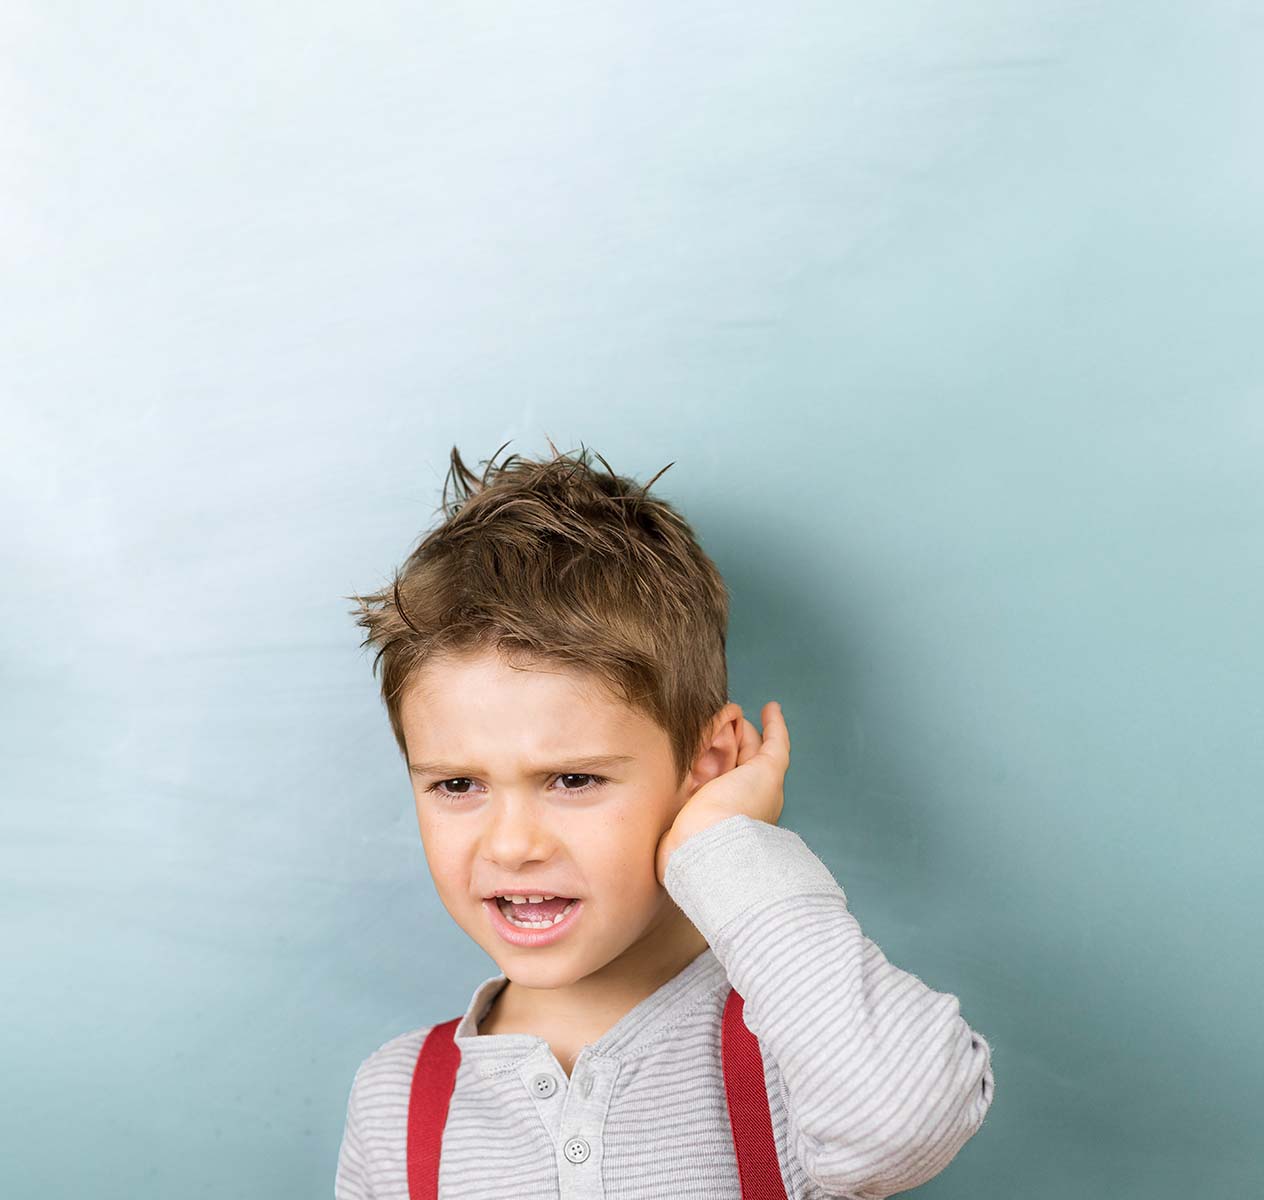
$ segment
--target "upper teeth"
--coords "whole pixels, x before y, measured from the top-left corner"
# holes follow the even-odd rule
[[[513,895],[505,895],[503,898],[513,903],[538,903],[548,899],[558,898],[550,895],[535,895],[531,896]]]

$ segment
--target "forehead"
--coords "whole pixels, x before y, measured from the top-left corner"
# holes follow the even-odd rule
[[[655,741],[661,730],[643,714],[630,707],[599,678],[563,665],[547,662],[516,666],[495,650],[440,657],[427,662],[401,697],[400,716],[412,755],[430,748],[482,754],[492,751],[537,755],[582,749],[594,753]]]

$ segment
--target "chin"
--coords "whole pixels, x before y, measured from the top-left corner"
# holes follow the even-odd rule
[[[598,945],[591,942],[586,944],[579,942],[562,951],[560,947],[555,951],[518,950],[496,943],[484,947],[497,964],[499,971],[511,981],[525,988],[543,990],[567,987],[603,970],[628,950],[628,944]]]

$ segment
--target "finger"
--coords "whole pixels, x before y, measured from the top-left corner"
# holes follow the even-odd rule
[[[762,744],[759,751],[773,760],[784,770],[788,767],[790,756],[790,743],[789,734],[780,703],[776,701],[770,701],[763,706],[761,717],[764,727]]]
[[[737,763],[741,765],[757,755],[760,749],[761,739],[759,731],[750,719],[744,718],[740,733]]]

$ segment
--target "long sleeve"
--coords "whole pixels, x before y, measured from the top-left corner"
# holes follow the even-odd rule
[[[343,1136],[339,1153],[334,1189],[335,1200],[373,1200],[374,1194],[368,1175],[367,1156],[362,1138],[359,1105],[359,1086],[363,1065],[357,1070],[348,1099]]]
[[[670,855],[663,886],[711,946],[744,1003],[744,1021],[777,1064],[784,1090],[792,1149],[807,1175],[828,1194],[855,1200],[877,1200],[918,1186],[941,1172],[982,1123],[994,1095],[990,1047],[960,1016],[958,998],[929,988],[919,978],[891,964],[850,913],[842,886],[796,832],[743,815],[732,816],[689,837]]]

